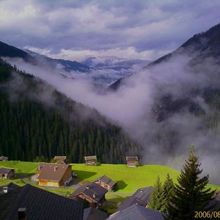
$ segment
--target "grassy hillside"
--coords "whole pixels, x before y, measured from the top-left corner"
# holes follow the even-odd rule
[[[118,182],[118,190],[115,192],[111,192],[107,194],[107,198],[123,198],[128,196],[132,194],[136,190],[141,187],[149,186],[153,186],[158,176],[163,181],[168,173],[176,181],[179,172],[167,166],[155,165],[145,165],[135,168],[129,168],[124,164],[103,164],[99,166],[87,166],[83,164],[73,164],[72,167],[73,170],[78,176],[74,184],[80,184],[86,181],[93,181],[102,175],[106,175]],[[5,167],[14,168],[18,176],[12,181],[20,185],[27,183],[31,183],[29,177],[36,172],[36,169],[39,163],[35,162],[5,161],[7,162],[0,162],[0,167]],[[64,195],[68,195],[73,192],[76,185],[68,187],[54,188],[45,188],[48,190],[60,194]],[[0,185],[4,185],[12,180],[0,180]],[[213,188],[220,188],[219,186],[214,186],[213,184]]]
[[[78,175],[78,181],[82,182],[83,181],[92,181],[103,175],[107,175],[119,183],[119,189],[117,192],[131,193],[138,188],[145,186],[149,186],[154,184],[157,177],[160,176],[161,180],[165,178],[168,172],[175,180],[179,172],[175,170],[165,166],[155,165],[147,165],[141,166],[137,168],[129,168],[123,164],[103,164],[99,166],[87,166],[83,164],[73,164],[72,167],[73,171]],[[0,162],[0,167],[5,167],[14,168],[17,174],[17,178],[13,181],[19,183],[17,184],[22,184],[22,182],[19,178],[27,177],[36,172],[36,169],[39,163],[35,162],[5,161],[7,162]],[[10,180],[0,180],[0,185],[2,185]]]
[[[166,166],[156,165],[145,165],[135,168],[129,168],[124,164],[103,164],[99,166],[87,166],[84,164],[72,164],[72,169],[78,176],[74,182],[73,186],[56,188],[48,187],[42,187],[42,188],[55,193],[65,196],[69,196],[78,186],[84,182],[89,181],[93,181],[104,174],[108,176],[118,183],[118,187],[117,191],[113,192],[107,192],[106,197],[107,201],[102,208],[110,214],[115,212],[120,202],[121,202],[127,197],[134,193],[138,188],[149,186],[153,186],[158,176],[163,181],[168,173],[173,179],[176,182],[179,172],[171,168]],[[30,182],[30,176],[36,172],[36,169],[39,164],[40,163],[34,162],[6,161],[8,162],[0,162],[0,167],[7,167],[14,168],[17,174],[16,178],[12,181],[17,184],[22,185],[28,183],[38,187],[37,183]],[[0,180],[0,185],[8,184],[11,180]],[[220,186],[212,185],[212,189],[213,188],[220,190]]]

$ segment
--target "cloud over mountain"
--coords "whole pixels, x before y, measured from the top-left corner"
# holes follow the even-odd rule
[[[98,53],[105,54],[115,50],[116,54],[136,58],[137,55],[148,60],[155,58],[172,50],[184,40],[189,37],[194,33],[199,32],[215,24],[219,21],[219,11],[220,3],[218,0],[208,1],[191,1],[189,0],[182,2],[174,0],[170,1],[98,1],[94,0],[88,1],[49,1],[23,0],[21,5],[19,1],[9,0],[2,0],[0,3],[0,22],[1,40],[19,47],[33,47],[49,51],[51,55],[58,55],[67,58],[76,59],[83,55]]]

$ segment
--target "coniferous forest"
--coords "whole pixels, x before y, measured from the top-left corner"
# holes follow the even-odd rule
[[[0,124],[0,155],[6,155],[12,160],[43,161],[48,161],[55,155],[67,155],[70,162],[83,162],[84,155],[97,155],[99,161],[107,163],[120,163],[124,161],[126,153],[138,152],[138,147],[122,132],[120,128],[111,124],[96,111],[80,104],[72,101],[41,81],[30,75],[26,74],[7,64],[1,60],[0,65]],[[49,96],[46,100],[40,97]],[[22,82],[22,87],[18,84]]]

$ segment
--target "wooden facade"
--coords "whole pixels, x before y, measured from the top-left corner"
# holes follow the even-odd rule
[[[88,165],[93,165],[93,166],[97,165],[97,156],[93,155],[95,156],[86,156],[84,157],[85,161],[85,164]]]
[[[139,165],[139,161],[138,156],[126,156],[126,160],[128,168],[129,167],[137,167]]]

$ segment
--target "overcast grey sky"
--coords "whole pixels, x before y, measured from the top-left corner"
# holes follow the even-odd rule
[[[42,0],[0,0],[0,40],[21,48],[28,48],[47,55],[74,60],[81,60],[89,56],[116,56],[124,58],[152,60],[176,48],[190,37],[196,33],[204,31],[220,22],[220,0],[214,0],[125,0]]]

